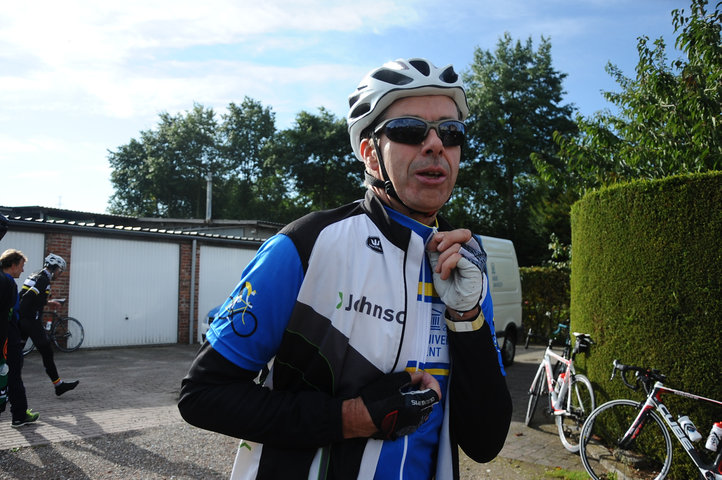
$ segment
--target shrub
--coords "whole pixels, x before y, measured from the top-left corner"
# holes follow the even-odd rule
[[[523,267],[519,269],[522,288],[522,317],[523,329],[525,333],[530,327],[537,335],[548,336],[555,329],[558,323],[566,322],[569,317],[569,273],[565,270],[552,267]]]
[[[612,360],[659,369],[667,375],[671,386],[714,399],[722,399],[722,385],[719,375],[722,370],[722,292],[719,285],[722,272],[722,171],[671,177],[654,181],[638,181],[602,189],[587,195],[573,206],[571,215],[573,255],[572,259],[570,315],[573,329],[590,333],[596,343],[587,357],[578,360],[595,386],[598,404],[613,398],[641,398],[639,394],[626,389],[620,381],[609,382]],[[674,413],[688,413],[699,429],[706,434],[714,421],[719,421],[719,410],[708,409],[705,404],[670,395],[664,398]],[[671,478],[694,478],[697,474],[682,459],[688,456],[680,450],[676,452]]]

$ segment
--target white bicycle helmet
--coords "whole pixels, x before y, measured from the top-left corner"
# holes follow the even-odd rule
[[[67,267],[66,261],[58,255],[51,253],[44,259],[44,267],[48,267],[48,266],[52,267],[54,266],[59,267],[61,271],[65,271]]]
[[[456,104],[461,114],[460,120],[465,120],[469,112],[466,95],[460,78],[451,65],[439,69],[426,59],[413,58],[408,60],[400,59],[389,62],[367,74],[353,93],[349,97],[348,129],[353,150],[357,158],[362,161],[360,150],[361,134],[374,123],[378,116],[396,100],[407,97],[433,95],[444,95],[450,97]]]

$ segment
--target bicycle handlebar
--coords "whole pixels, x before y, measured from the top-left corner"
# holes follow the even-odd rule
[[[526,339],[525,344],[525,349],[528,349],[529,344],[531,337],[538,338],[546,338],[549,347],[551,345],[557,334],[561,333],[562,329],[568,329],[570,325],[563,323],[558,323],[556,329],[547,337],[540,335],[535,334],[531,328],[529,328]],[[567,341],[569,340],[567,332]]]
[[[641,382],[646,392],[648,395],[655,381],[666,382],[666,376],[662,374],[658,370],[642,367],[627,365],[620,363],[617,359],[613,359],[613,368],[610,381],[615,377],[617,371],[621,372],[621,377],[624,384],[632,390],[636,391],[639,389],[639,385]],[[635,385],[631,384],[627,379],[627,375],[630,371],[635,373]]]

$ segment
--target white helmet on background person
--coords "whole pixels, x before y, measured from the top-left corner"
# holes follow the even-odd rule
[[[58,255],[51,253],[44,259],[44,267],[58,267],[61,271],[65,271],[67,267],[66,261]]]
[[[357,158],[362,160],[359,149],[362,135],[369,127],[373,126],[377,118],[396,100],[407,97],[434,95],[444,95],[450,97],[455,103],[460,113],[460,120],[464,121],[468,115],[469,110],[462,81],[451,65],[439,69],[426,59],[413,58],[408,60],[400,59],[389,62],[367,74],[356,89],[349,97],[348,129],[353,150]]]

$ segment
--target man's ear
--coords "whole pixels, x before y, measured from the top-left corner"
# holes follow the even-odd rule
[[[359,150],[367,169],[370,172],[377,172],[379,168],[378,164],[378,160],[376,152],[372,138],[365,138],[361,140]]]

